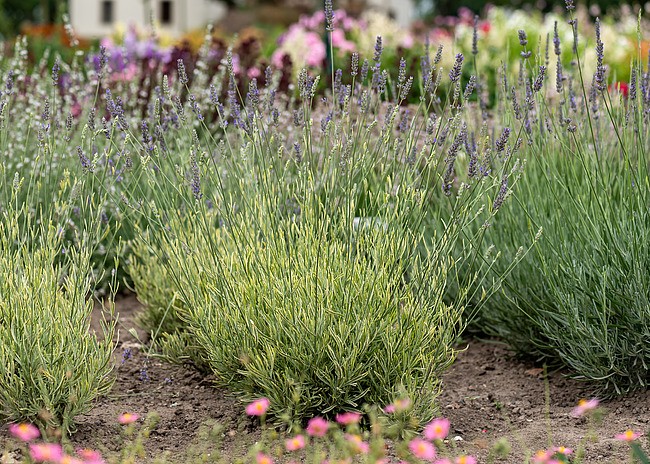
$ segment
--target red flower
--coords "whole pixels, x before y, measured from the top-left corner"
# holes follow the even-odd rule
[[[622,81],[618,81],[608,86],[608,90],[611,92],[616,91],[621,94],[624,98],[627,98],[628,96],[629,91],[629,87],[628,83]]]

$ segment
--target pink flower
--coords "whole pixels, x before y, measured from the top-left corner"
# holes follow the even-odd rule
[[[426,426],[423,432],[426,439],[430,440],[443,439],[447,436],[449,432],[450,424],[449,420],[445,418],[436,418]]]
[[[31,424],[25,423],[18,424],[9,424],[9,432],[15,437],[23,441],[27,442],[39,437],[40,433],[37,427]]]
[[[396,400],[391,404],[387,405],[383,410],[387,413],[393,413],[400,412],[404,411],[410,407],[411,401],[407,398],[403,398],[405,399],[400,399]]]
[[[552,453],[548,451],[544,450],[538,450],[532,458],[532,462],[538,464],[547,464],[550,459],[552,455]]]
[[[615,435],[615,438],[622,441],[631,442],[637,439],[641,436],[641,433],[637,433],[629,429],[624,432],[624,433]]]
[[[563,454],[561,455],[567,456],[573,453],[573,451],[571,448],[567,448],[563,446],[559,446],[561,447],[557,447],[552,450],[556,453]]]
[[[123,425],[127,425],[132,423],[138,420],[140,416],[138,414],[130,413],[124,413],[118,417],[118,422]]]
[[[354,52],[356,49],[354,42],[348,41],[345,37],[345,33],[340,29],[335,29],[332,33],[332,46],[337,49],[345,53]]]
[[[428,461],[434,461],[436,456],[436,452],[435,448],[433,444],[429,442],[419,438],[415,438],[409,442],[409,449],[413,455],[417,458],[421,460]]]
[[[575,417],[579,417],[590,411],[594,410],[599,404],[599,400],[595,398],[589,400],[581,399],[576,407],[572,410],[571,414]]]
[[[251,416],[263,416],[267,411],[270,405],[270,402],[268,398],[263,397],[263,398],[258,399],[251,403],[246,407],[246,413]]]
[[[78,456],[82,459],[85,464],[104,464],[105,462],[99,452],[91,449],[77,449],[76,451]]]
[[[361,418],[361,414],[354,412],[346,412],[337,414],[336,418],[336,422],[342,425],[346,425],[355,424],[359,422]]]
[[[463,455],[458,457],[457,457],[454,462],[456,464],[476,464],[477,462],[476,458],[472,456]]]
[[[351,445],[351,449],[353,453],[358,454],[367,454],[369,451],[369,444],[363,441],[361,435],[351,434],[345,434],[344,437],[349,444]]]
[[[31,458],[36,462],[59,462],[63,455],[63,451],[61,445],[53,443],[41,443],[37,444],[29,444],[29,450]]]
[[[322,437],[326,435],[329,427],[329,422],[321,417],[315,417],[310,419],[307,426],[306,431],[309,436],[316,437]]]
[[[273,464],[273,462],[272,458],[265,454],[261,452],[258,452],[256,456],[256,464]]]
[[[288,451],[294,451],[305,448],[305,440],[303,435],[297,435],[294,437],[286,440],[285,442],[285,446]]]
[[[61,457],[61,458],[58,462],[58,464],[85,464],[85,462],[79,459],[72,456],[66,455],[65,455]]]

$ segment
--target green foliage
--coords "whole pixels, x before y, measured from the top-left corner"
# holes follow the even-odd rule
[[[568,90],[566,84],[560,102],[538,99],[539,113],[545,115],[546,123],[533,123],[529,132],[523,129],[523,120],[517,123],[529,142],[529,161],[525,175],[515,194],[517,201],[510,202],[495,221],[496,231],[487,235],[487,243],[494,243],[509,256],[514,255],[517,242],[543,228],[542,238],[513,272],[502,290],[485,308],[480,319],[480,327],[504,338],[523,353],[545,355],[570,367],[576,376],[593,381],[610,393],[620,393],[633,388],[644,388],[650,384],[650,269],[650,222],[648,184],[649,147],[646,139],[640,99],[624,99],[616,93],[586,90],[577,68],[564,71],[580,87]],[[516,121],[509,102],[504,109]]]
[[[90,248],[64,248],[57,224],[52,222],[33,224],[24,210],[11,208],[3,212],[0,224],[0,271],[3,277],[0,289],[0,369],[0,418],[4,421],[29,420],[44,426],[61,427],[65,433],[73,429],[73,417],[88,410],[96,397],[109,391],[113,381],[112,376],[113,326],[105,324],[100,337],[89,331],[89,321],[93,306],[90,272]]]
[[[228,107],[219,109],[221,132],[193,131],[189,118],[178,112],[182,125],[174,140],[176,152],[163,154],[155,147],[138,167],[151,189],[147,201],[130,200],[149,221],[149,230],[141,234],[135,249],[139,263],[134,265],[136,289],[150,304],[143,319],[150,326],[172,331],[165,348],[178,347],[182,352],[170,353],[176,360],[199,354],[216,375],[218,382],[247,399],[266,396],[272,400],[274,417],[307,418],[310,414],[359,409],[363,403],[386,404],[402,389],[414,399],[416,415],[425,421],[435,413],[441,374],[454,361],[453,345],[463,327],[462,317],[469,290],[478,282],[485,286],[483,302],[498,283],[483,280],[489,260],[477,259],[468,224],[487,221],[499,210],[488,206],[498,197],[505,199],[502,177],[509,178],[508,168],[481,152],[481,161],[494,167],[494,173],[462,175],[465,181],[455,186],[452,177],[456,156],[466,136],[461,108],[465,102],[457,88],[449,101],[455,116],[433,128],[426,102],[406,112],[398,106],[408,97],[401,91],[395,106],[382,104],[385,90],[369,82],[353,87],[355,93],[344,98],[342,85],[328,103],[312,113],[316,84],[304,70],[299,76],[297,101],[290,102],[280,125],[262,111],[275,111],[273,84],[262,90],[252,89],[242,111],[232,92]],[[471,275],[458,280],[458,268],[466,262],[474,262]],[[448,144],[432,142],[435,131],[448,135]],[[458,290],[454,300],[444,299],[451,284]],[[186,89],[177,87],[167,91],[167,99]],[[418,136],[426,131],[431,135],[419,146]],[[458,256],[454,253],[461,240],[466,244]],[[182,351],[190,339],[197,347]],[[322,117],[318,129],[313,120]]]

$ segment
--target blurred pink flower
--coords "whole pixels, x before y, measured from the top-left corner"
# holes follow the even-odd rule
[[[345,413],[340,413],[336,415],[336,422],[342,425],[348,425],[358,423],[361,419],[361,414],[354,412],[343,412]]]
[[[599,404],[599,400],[595,398],[589,400],[583,399],[579,401],[577,406],[572,410],[571,414],[575,417],[579,417],[590,411],[594,410]]]
[[[265,415],[270,405],[270,402],[268,398],[264,397],[254,401],[248,405],[247,405],[246,409],[246,413],[251,416],[260,416]]]
[[[285,443],[285,448],[289,451],[294,451],[305,448],[305,440],[303,435],[297,435],[294,437],[286,440]]]
[[[9,433],[20,440],[27,442],[39,437],[40,433],[38,428],[32,424],[26,423],[22,423],[18,424],[9,424]]]
[[[430,440],[443,439],[447,436],[449,432],[450,424],[449,420],[445,418],[437,418],[430,422],[424,429],[423,434],[426,439]]]
[[[401,412],[406,410],[410,407],[411,403],[410,399],[406,398],[398,399],[393,402],[385,407],[384,410],[386,413],[390,413]]]
[[[77,449],[76,452],[78,456],[82,459],[85,464],[106,464],[99,452],[95,450],[89,449]]]
[[[556,447],[552,450],[556,453],[558,453],[567,456],[573,453],[573,449],[562,446],[558,446],[560,447]]]
[[[61,445],[53,443],[40,443],[36,444],[29,444],[29,452],[31,457],[33,461],[38,462],[52,462],[56,463],[60,461],[63,455],[63,451]]]
[[[538,464],[547,464],[550,459],[553,453],[546,450],[538,450],[532,458],[532,462]]]
[[[615,438],[622,441],[631,442],[639,438],[642,434],[629,429],[624,432],[624,433],[615,435]]]
[[[352,452],[356,454],[367,454],[369,451],[369,444],[363,441],[362,436],[355,434],[345,434],[344,437],[347,442],[351,445]]]
[[[131,423],[135,422],[141,417],[137,414],[131,413],[124,413],[118,417],[118,422],[123,425],[131,424]]]
[[[272,458],[265,454],[261,452],[258,452],[256,456],[256,464],[273,464],[273,462]]]
[[[75,457],[67,455],[63,455],[57,464],[86,464],[85,462]]]
[[[409,449],[413,455],[417,458],[421,460],[428,461],[434,461],[436,454],[436,450],[433,444],[425,440],[419,438],[415,438],[410,441],[408,445]]]
[[[357,49],[355,43],[346,39],[344,31],[340,29],[335,29],[332,32],[332,46],[336,49],[341,51],[345,53],[353,52]]]
[[[325,419],[321,417],[315,417],[310,419],[307,426],[306,431],[310,436],[315,437],[322,437],[326,435],[329,427],[329,422]]]
[[[454,464],[477,464],[477,461],[475,457],[466,455],[462,455],[462,456],[457,457],[454,462]]]

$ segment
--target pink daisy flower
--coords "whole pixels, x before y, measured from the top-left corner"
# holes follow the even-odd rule
[[[571,412],[572,416],[577,417],[581,417],[586,413],[595,409],[599,404],[599,400],[595,398],[589,400],[581,399],[576,407]]]
[[[307,426],[306,431],[309,436],[316,437],[322,437],[326,435],[329,427],[329,422],[325,419],[321,417],[315,417],[310,419]]]
[[[130,413],[124,413],[118,417],[118,422],[123,425],[127,425],[137,421],[138,420],[140,416],[138,414]]]
[[[40,433],[38,428],[32,424],[24,423],[18,424],[9,424],[9,432],[15,437],[22,441],[28,442],[39,437]]]
[[[38,462],[53,462],[58,463],[63,456],[63,451],[61,445],[53,443],[40,443],[36,444],[29,444],[29,452],[31,457],[33,461]]]
[[[436,456],[436,450],[433,444],[425,440],[419,438],[415,438],[409,442],[409,449],[413,455],[417,458],[421,460],[433,462]]]
[[[437,418],[432,421],[426,426],[423,432],[424,437],[429,440],[443,439],[447,436],[449,432],[450,424],[449,420],[445,418]]]
[[[251,416],[260,416],[265,415],[270,405],[270,402],[268,398],[263,397],[250,403],[246,408],[246,413]]]
[[[346,412],[344,413],[337,414],[336,418],[336,422],[342,425],[347,425],[354,424],[358,423],[361,419],[361,414],[354,412]]]
[[[303,435],[297,435],[294,437],[286,440],[285,443],[285,448],[289,451],[294,451],[305,448],[305,440]]]
[[[641,433],[634,432],[634,431],[629,429],[623,433],[619,434],[618,433],[615,437],[616,439],[622,441],[631,442],[637,439],[641,436]]]

